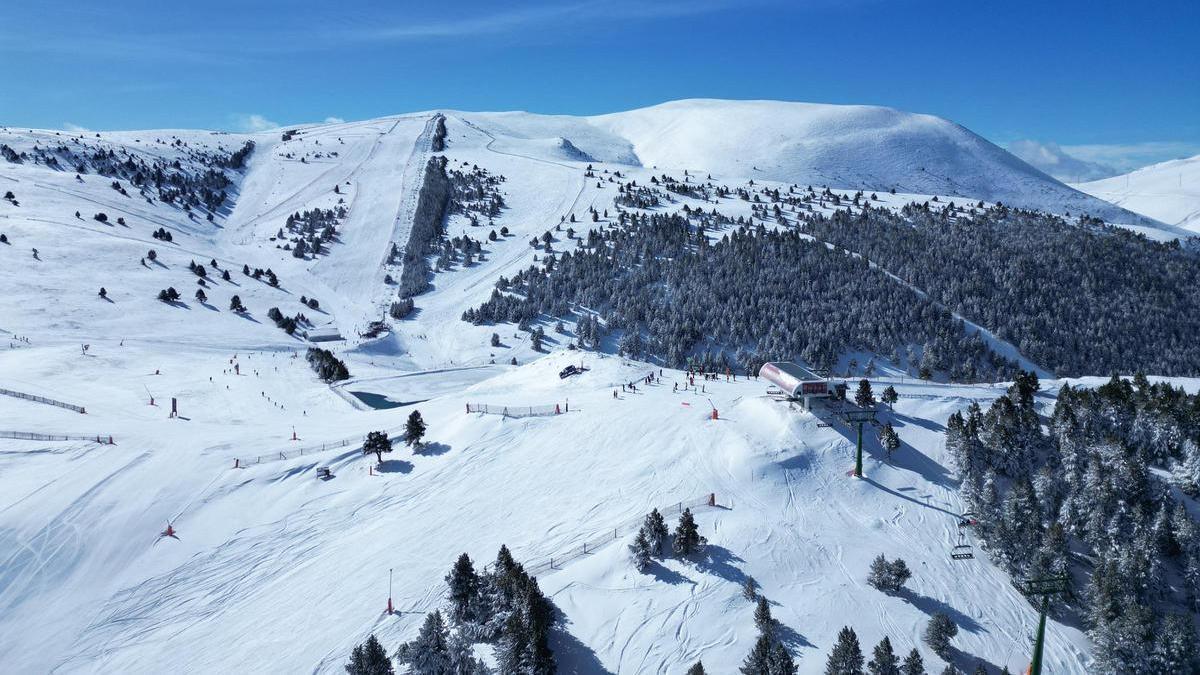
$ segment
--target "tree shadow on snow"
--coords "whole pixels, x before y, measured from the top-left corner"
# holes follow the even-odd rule
[[[775,635],[779,640],[789,651],[794,653],[803,648],[809,648],[814,649],[817,647],[804,636],[782,622],[776,621],[774,629]]]
[[[902,588],[897,595],[911,604],[920,611],[931,616],[938,612],[946,614],[959,628],[972,633],[987,632],[976,620],[953,607],[939,600],[929,597],[906,588]]]
[[[380,473],[399,473],[408,474],[413,470],[414,466],[412,463],[404,460],[389,459],[381,461],[376,467],[376,470]]]
[[[451,450],[451,446],[440,442],[430,442],[421,444],[418,448],[414,450],[414,454],[424,456],[436,456],[444,454]]]
[[[557,672],[574,675],[608,674],[612,672],[605,669],[593,650],[570,633],[568,628],[571,621],[555,606],[556,619],[548,637],[549,645],[553,652],[557,666]]]
[[[742,570],[735,566],[735,563],[741,563],[745,561],[724,547],[708,543],[704,548],[702,557],[696,560],[697,569],[702,572],[713,574],[731,582],[743,585],[747,578]]]
[[[945,432],[945,427],[939,423],[929,420],[907,416],[899,413],[891,412],[890,414],[892,418],[901,422],[901,425],[892,425],[897,428],[901,428],[910,424],[935,432]]]
[[[889,461],[893,466],[919,474],[926,480],[941,487],[950,488],[955,487],[955,482],[949,471],[943,466],[919,451],[910,444],[902,442],[901,447],[896,450]]]
[[[966,653],[956,647],[950,646],[950,662],[954,664],[962,673],[972,673],[976,672],[976,667],[981,664],[985,667],[987,673],[1002,673],[1001,667],[983,658]]]
[[[654,576],[657,581],[664,582],[672,585],[687,584],[695,586],[696,582],[681,574],[664,566],[657,561],[651,560],[646,569],[646,572]]]

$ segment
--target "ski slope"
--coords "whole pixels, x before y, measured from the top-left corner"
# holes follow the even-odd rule
[[[960,625],[954,658],[960,667],[1024,668],[1036,612],[988,560],[951,561],[961,507],[942,446],[945,419],[975,401],[985,406],[1004,385],[952,385],[894,380],[902,400],[886,414],[905,443],[890,464],[870,437],[865,481],[849,478],[855,437],[848,428],[774,401],[762,381],[696,381],[705,391],[673,392],[684,374],[664,369],[661,382],[622,394],[619,387],[659,368],[567,347],[575,327],[546,325],[548,355],[537,353],[514,326],[474,326],[459,320],[464,309],[488,299],[497,280],[536,263],[529,239],[551,230],[557,251],[573,245],[556,226],[575,215],[577,232],[615,224],[613,171],[645,183],[664,172],[703,171],[730,186],[787,187],[792,164],[767,162],[768,148],[747,146],[748,168],[672,126],[688,156],[651,141],[663,111],[594,119],[446,111],[450,167],[477,165],[501,176],[506,208],[493,225],[474,227],[459,214],[448,219],[448,234],[483,240],[483,258],[436,274],[411,315],[374,339],[360,336],[368,323],[382,318],[395,291],[384,283],[390,245],[405,245],[437,112],[298,128],[293,137],[150,130],[72,139],[188,163],[180,145],[233,148],[250,139],[258,146],[235,180],[236,199],[210,222],[164,204],[123,197],[101,176],[0,161],[0,183],[15,191],[19,206],[0,200],[0,288],[0,387],[84,405],[88,414],[0,396],[0,431],[112,435],[116,444],[0,440],[0,661],[8,672],[339,672],[352,646],[373,632],[393,651],[443,599],[442,577],[463,550],[482,567],[503,543],[529,564],[574,558],[538,578],[563,615],[552,646],[564,672],[677,673],[701,657],[711,672],[734,672],[754,642],[753,606],[741,597],[741,583],[752,575],[772,603],[802,673],[821,673],[839,628],[852,624],[867,649],[887,634],[900,652],[919,647],[931,672],[942,664],[918,639],[930,614],[947,611]],[[650,509],[703,500],[711,492],[719,507],[696,510],[709,555],[638,573],[628,559],[629,525]],[[298,260],[272,240],[290,213],[337,204],[349,209],[326,256]],[[322,344],[346,360],[353,377],[331,388],[317,380],[302,357],[308,342],[277,329],[266,312],[306,313],[315,326],[345,339]],[[376,471],[354,442],[374,429],[398,434],[411,410],[419,409],[430,426],[426,451],[416,455],[400,444]],[[1050,672],[1086,673],[1088,644],[1078,627],[1054,622],[1047,655]],[[905,558],[915,573],[907,594],[891,597],[865,586],[868,563],[878,553]],[[955,192],[935,181],[879,185],[881,209]],[[563,404],[561,416],[519,418],[465,413],[467,403],[518,406]],[[870,167],[856,176],[837,168],[824,176],[847,199],[865,178],[896,178],[898,167]],[[16,148],[62,141],[66,132],[5,129],[0,142]],[[231,271],[230,282],[210,273],[205,304],[195,300],[191,260]],[[878,355],[846,354],[891,376],[904,372]],[[279,287],[241,274],[242,265],[274,269]],[[733,216],[750,215],[750,202],[724,198],[716,208]],[[384,396],[397,407],[372,410],[354,392]],[[395,615],[385,615],[388,569],[395,570]],[[570,362],[591,368],[584,375],[560,381],[558,371]],[[174,306],[153,299],[168,284],[183,294]],[[250,309],[244,316],[227,310],[233,293]],[[682,196],[668,208],[715,206]],[[714,104],[679,105],[703,119]],[[613,542],[580,556],[582,543],[608,539]],[[149,236],[159,226],[174,233],[170,244]],[[487,233],[503,225],[511,234],[488,242]],[[300,304],[300,296],[320,299],[319,311]],[[336,477],[319,481],[315,468],[330,467]],[[1045,381],[1046,406],[1060,382]],[[590,222],[589,208],[614,216]],[[169,521],[178,538],[159,537]],[[139,264],[152,247],[158,262]],[[167,416],[174,397],[181,416]]]
[[[1134,212],[1194,233],[1200,233],[1200,155],[1190,158],[1167,161],[1142,168],[1126,174],[1106,179],[1076,184],[1077,189]]]

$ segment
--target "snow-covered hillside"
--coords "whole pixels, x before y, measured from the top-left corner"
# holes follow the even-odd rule
[[[955,196],[1001,202],[1056,212],[1086,212],[1113,223],[1148,224],[1135,216],[1072,190],[961,126],[941,118],[879,107],[760,101],[684,100],[632,111],[590,118],[591,123],[629,140],[643,164],[674,168],[687,168],[796,183]]]
[[[930,614],[945,612],[961,627],[952,658],[961,667],[1024,668],[1037,613],[986,556],[951,561],[962,510],[942,443],[948,415],[1003,393],[1003,384],[953,385],[913,381],[885,355],[849,353],[838,369],[859,374],[873,357],[902,398],[884,413],[905,443],[890,462],[870,433],[865,480],[850,478],[854,433],[831,417],[791,409],[757,380],[709,380],[679,392],[686,373],[567,346],[580,338],[575,325],[545,325],[545,354],[534,349],[529,331],[463,322],[463,311],[490,298],[499,277],[511,277],[546,254],[528,241],[546,235],[559,252],[578,245],[589,227],[615,227],[616,172],[645,186],[667,170],[707,172],[728,185],[787,191],[789,181],[835,187],[806,208],[830,214],[867,184],[880,191],[872,208],[894,209],[938,195],[1041,205],[1074,212],[1096,205],[950,122],[871,108],[746,103],[684,102],[590,120],[511,113],[423,113],[249,135],[162,131],[85,134],[4,129],[0,141],[25,160],[0,162],[0,234],[0,388],[79,404],[86,413],[0,395],[0,432],[111,438],[116,442],[0,439],[0,660],[6,672],[340,672],[352,646],[373,632],[393,651],[444,598],[443,576],[464,550],[482,566],[502,543],[535,569],[542,588],[564,614],[552,646],[563,672],[678,673],[700,657],[711,672],[734,672],[754,641],[753,607],[740,593],[749,575],[761,585],[802,673],[820,673],[840,627],[852,624],[867,648],[887,634],[900,652],[919,647],[931,672],[942,664],[919,640]],[[400,267],[391,251],[407,244],[428,159],[440,153],[453,171],[487,170],[505,204],[495,217],[456,211],[447,220],[447,237],[481,244],[470,257],[447,253],[407,318],[387,319]],[[702,502],[713,493],[717,506],[696,508],[707,557],[636,572],[626,554],[633,523],[649,510]],[[164,201],[157,186],[76,165],[100,157],[163,159],[167,174],[200,175],[219,166],[228,181],[226,200],[213,210]],[[398,445],[376,470],[359,449],[367,431],[398,433],[414,408],[430,425],[422,454]],[[1089,645],[1078,626],[1051,621],[1046,667],[1054,673],[1086,673]],[[891,597],[866,586],[868,563],[877,553],[904,557],[915,573],[906,593]],[[346,361],[352,377],[331,387],[318,380],[303,358],[311,335]],[[295,253],[295,215],[318,211],[337,226],[316,252]],[[467,412],[469,402],[510,407],[561,405],[561,415],[518,418]],[[749,217],[757,202],[729,197],[718,205],[730,217]],[[671,208],[716,209],[715,201],[678,194]],[[61,144],[71,150],[53,167],[33,156]],[[431,148],[439,114],[446,118],[446,150]],[[268,313],[307,319],[290,335]],[[244,166],[218,159],[255,142]],[[995,349],[1020,360],[1018,349],[985,334]],[[568,363],[590,368],[577,378],[558,378]],[[385,615],[389,568],[397,614]],[[1048,407],[1060,382],[1046,381],[1041,402]],[[168,286],[181,292],[172,303],[155,299]],[[248,311],[231,311],[235,294]],[[177,538],[158,536],[169,522]]]
[[[1076,184],[1075,188],[1128,210],[1194,233],[1200,233],[1200,155],[1190,158],[1168,161],[1141,168],[1130,173],[1101,180]]]

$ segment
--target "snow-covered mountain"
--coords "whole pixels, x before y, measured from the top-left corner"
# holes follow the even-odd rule
[[[543,354],[525,330],[464,322],[461,314],[544,255],[528,243],[553,231],[556,251],[581,242],[566,230],[617,227],[615,173],[646,186],[665,172],[702,171],[733,187],[824,183],[835,189],[805,207],[829,215],[862,187],[880,192],[871,208],[894,209],[938,195],[1082,211],[1120,222],[1128,213],[1064,187],[952,122],[877,108],[753,102],[688,101],[593,118],[504,113],[431,112],[246,135],[172,130],[111,133],[1,130],[0,232],[0,388],[78,404],[87,414],[16,397],[0,399],[0,576],[0,663],[10,672],[340,672],[351,647],[373,632],[393,651],[444,598],[443,576],[464,550],[482,567],[503,543],[532,568],[563,615],[553,646],[563,672],[677,673],[701,657],[711,672],[734,672],[754,641],[753,606],[741,596],[746,577],[757,579],[804,673],[818,673],[842,625],[853,625],[867,648],[887,634],[901,653],[919,647],[931,672],[943,665],[920,641],[924,622],[935,612],[949,613],[960,627],[952,662],[1023,668],[1037,612],[988,559],[951,560],[962,510],[943,443],[948,416],[1001,394],[1004,385],[916,382],[882,355],[848,353],[841,367],[860,375],[871,358],[903,397],[884,415],[905,441],[892,462],[869,437],[865,481],[851,480],[853,431],[775,400],[760,380],[686,381],[687,373],[567,346],[579,338],[576,325],[547,326]],[[488,179],[505,204],[496,214],[453,212],[446,221],[449,238],[481,242],[479,255],[449,257],[405,319],[387,320],[420,198],[429,159],[442,154],[449,169]],[[643,575],[628,563],[631,525],[650,509],[690,505],[711,548],[702,562],[666,561]],[[360,450],[367,431],[398,433],[416,408],[430,425],[423,453],[398,446],[376,470]],[[1053,673],[1086,673],[1089,644],[1077,625],[1052,620],[1046,667]],[[871,558],[902,555],[915,572],[908,593],[889,597],[865,585]],[[310,337],[344,359],[353,377],[330,387],[304,363]],[[295,233],[312,223],[337,223],[317,254],[292,249]],[[468,403],[520,409],[561,404],[562,414],[527,418],[469,412]],[[729,195],[718,206],[730,218],[750,218],[757,203]],[[716,209],[715,201],[674,193],[671,208]],[[1020,360],[1018,349],[984,333],[996,351]],[[564,381],[557,373],[570,363],[590,369]],[[390,569],[397,614],[385,614]],[[1041,399],[1048,405],[1061,382],[1046,381]],[[444,115],[446,150],[432,149]],[[301,323],[293,335],[271,311]]]
[[[1127,174],[1094,181],[1075,184],[1075,188],[1128,210],[1194,233],[1200,233],[1200,155],[1189,158],[1167,161],[1138,169]]]

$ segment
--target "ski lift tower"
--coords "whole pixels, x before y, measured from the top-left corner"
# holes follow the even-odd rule
[[[1041,595],[1042,599],[1037,632],[1035,638],[1033,654],[1028,671],[1029,675],[1040,675],[1042,667],[1046,620],[1050,596],[1068,593],[1070,578],[1065,576],[1060,576],[1032,579],[1025,582],[1025,592],[1029,595]]]
[[[845,422],[856,427],[857,437],[856,460],[854,474],[855,478],[862,478],[863,452],[863,424],[874,424],[877,411],[873,408],[866,408],[848,407],[843,404],[842,408],[838,410],[837,415]]]

